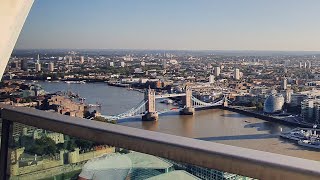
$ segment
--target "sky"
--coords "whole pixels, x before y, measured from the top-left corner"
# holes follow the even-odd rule
[[[24,26],[17,43],[15,49],[153,49],[176,50],[265,50],[288,51],[320,51],[320,10],[320,0],[186,0],[35,0],[34,4]]]

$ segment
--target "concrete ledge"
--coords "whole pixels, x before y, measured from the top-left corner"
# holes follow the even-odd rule
[[[288,179],[306,179],[311,180],[320,178],[320,162],[271,153],[237,147],[172,135],[117,125],[98,122],[56,114],[28,108],[19,107],[3,106],[1,114],[3,119],[53,131],[113,146],[120,147],[169,159],[177,161],[214,169],[256,178],[261,179],[279,180]]]

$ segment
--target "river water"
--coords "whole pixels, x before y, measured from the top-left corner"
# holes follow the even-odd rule
[[[131,118],[118,121],[118,124],[138,128],[193,138],[225,144],[253,149],[303,158],[320,161],[320,151],[309,149],[295,145],[295,143],[279,138],[279,133],[283,131],[287,131],[294,128],[274,122],[270,122],[236,113],[224,110],[214,109],[197,111],[194,116],[180,115],[174,112],[159,115],[159,121],[155,122],[142,122],[140,118]],[[71,91],[77,93],[81,96],[86,98],[86,103],[102,103],[100,111],[105,115],[113,115],[118,114],[130,109],[139,103],[143,98],[143,93],[123,88],[109,86],[104,83],[68,84],[61,82],[56,83],[44,82],[38,82],[47,92],[66,91]],[[168,109],[173,108],[157,102],[157,110]]]

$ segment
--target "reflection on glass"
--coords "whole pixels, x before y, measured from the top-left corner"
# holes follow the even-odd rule
[[[126,179],[138,180],[143,179],[152,179],[154,180],[161,179],[251,179],[240,176],[200,167],[188,164],[181,163],[150,155],[119,148],[112,147],[54,132],[24,125],[18,123],[14,123],[13,139],[10,147],[11,165],[10,169],[11,179],[78,179],[83,180]]]
[[[10,171],[12,179],[39,179],[57,177],[62,179],[77,178],[84,164],[90,159],[101,156],[101,155],[115,152],[115,148],[103,145],[58,133],[40,129],[16,123],[15,122],[14,127],[20,127],[14,129],[13,141],[11,145],[11,167]]]

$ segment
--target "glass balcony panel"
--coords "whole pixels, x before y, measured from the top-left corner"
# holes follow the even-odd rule
[[[59,133],[37,128],[19,123],[13,123],[13,134],[9,152],[11,161],[10,164],[10,179],[79,179],[83,180],[88,179],[130,179],[135,180],[148,179],[152,180],[171,179],[252,179],[246,177],[188,164],[174,161],[159,157],[122,148],[114,147],[66,135]]]

